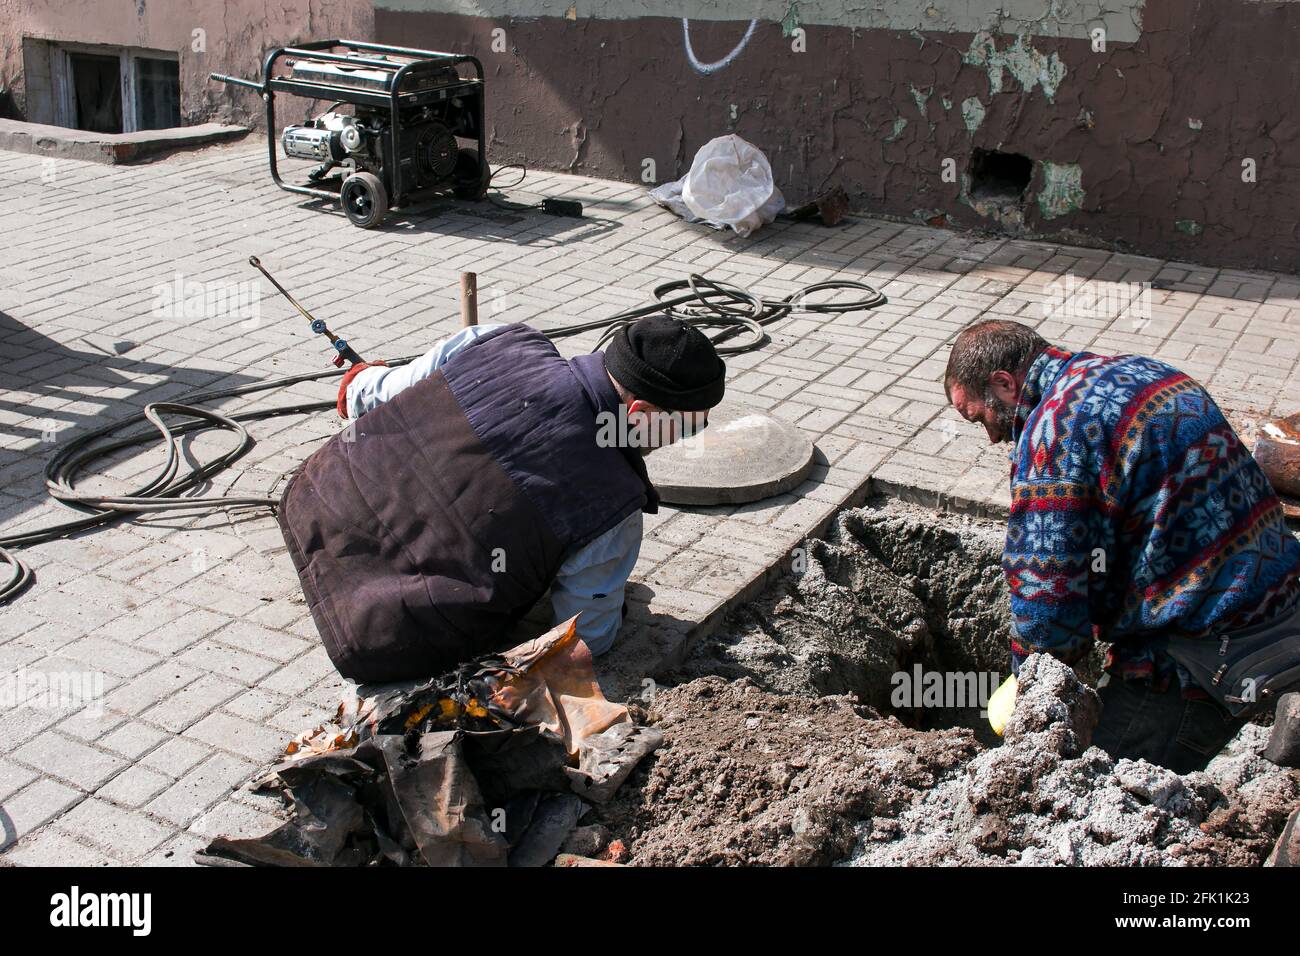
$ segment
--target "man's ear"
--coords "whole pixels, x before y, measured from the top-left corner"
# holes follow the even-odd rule
[[[628,413],[631,414],[638,412],[649,414],[656,410],[657,407],[646,401],[634,397],[627,405]]]
[[[995,396],[1001,401],[1006,404],[1012,405],[1016,404],[1019,398],[1019,384],[1014,376],[1006,371],[1000,370],[994,372],[990,377],[990,385]]]

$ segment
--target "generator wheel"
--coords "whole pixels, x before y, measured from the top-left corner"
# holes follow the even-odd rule
[[[347,177],[340,188],[340,200],[343,210],[351,222],[358,227],[367,229],[376,227],[382,222],[388,212],[388,197],[385,187],[378,177],[368,172],[358,172]]]
[[[486,196],[490,182],[490,172],[486,163],[481,164],[477,151],[469,149],[461,149],[458,154],[453,177],[454,182],[453,193],[457,198],[467,200],[481,200]]]

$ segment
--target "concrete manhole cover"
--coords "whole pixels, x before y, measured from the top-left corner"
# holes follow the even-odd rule
[[[813,467],[814,443],[797,427],[762,413],[749,412],[723,403],[711,413],[708,427],[698,435],[653,452],[646,460],[650,477],[664,502],[685,505],[746,504],[785,492],[804,482]]]

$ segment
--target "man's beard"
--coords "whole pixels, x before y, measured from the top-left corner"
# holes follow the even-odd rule
[[[990,390],[985,394],[985,404],[994,411],[995,423],[999,433],[995,443],[1011,441],[1016,421],[1016,407],[1001,400]]]

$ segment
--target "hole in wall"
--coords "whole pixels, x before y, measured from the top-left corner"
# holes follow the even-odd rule
[[[1018,202],[1022,200],[1031,180],[1034,161],[1020,154],[976,148],[972,155],[969,168],[970,196],[977,199],[988,199],[1007,202]]]

